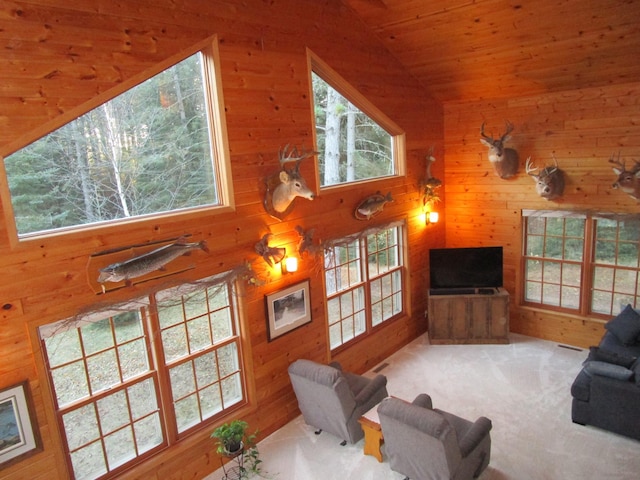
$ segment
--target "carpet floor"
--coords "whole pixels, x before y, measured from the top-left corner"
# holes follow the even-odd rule
[[[640,478],[640,442],[595,428],[572,423],[570,387],[588,353],[554,343],[512,333],[509,345],[430,345],[427,334],[422,336],[391,356],[366,374],[373,377],[375,369],[388,377],[388,394],[411,401],[420,393],[428,393],[432,398],[434,406],[473,421],[482,414],[492,420],[492,449],[490,465],[481,476],[480,480],[635,480]],[[326,433],[316,435],[300,416],[260,442],[259,447],[265,478],[277,480],[402,480],[404,476],[391,471],[383,453],[383,463],[379,463],[374,457],[362,455],[363,440],[353,445],[339,446],[340,439]],[[207,476],[206,480],[223,479],[224,473],[221,469]]]

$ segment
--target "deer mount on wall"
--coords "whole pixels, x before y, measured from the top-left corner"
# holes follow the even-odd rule
[[[289,214],[293,208],[295,197],[301,197],[310,200],[315,199],[315,194],[307,185],[305,180],[300,173],[299,169],[301,161],[318,153],[316,152],[307,152],[303,150],[300,154],[295,146],[292,151],[288,152],[289,145],[286,145],[279,153],[280,171],[270,176],[266,180],[266,184],[267,188],[264,200],[264,206],[266,211],[271,215],[281,220]],[[286,164],[290,162],[295,162],[294,167],[287,169]]]
[[[625,162],[620,162],[620,153],[618,153],[617,159],[614,159],[613,154],[608,161],[618,167],[612,167],[614,172],[618,177],[616,181],[612,186],[614,188],[618,188],[636,200],[640,202],[640,162],[634,159],[634,166],[629,170],[626,169]]]
[[[484,131],[485,123],[483,122],[481,128],[481,137],[480,142],[488,147],[488,158],[493,166],[496,173],[501,179],[507,179],[513,176],[517,173],[519,166],[519,161],[518,152],[511,148],[504,147],[504,143],[509,139],[514,127],[508,120],[506,123],[505,133],[498,139],[486,135]]]
[[[531,176],[536,184],[536,191],[541,197],[547,200],[553,200],[563,195],[565,184],[565,176],[563,171],[558,166],[557,160],[554,155],[553,158],[555,165],[551,166],[545,166],[538,174],[532,173],[539,169],[531,161],[531,157],[528,158],[525,165],[526,173]]]

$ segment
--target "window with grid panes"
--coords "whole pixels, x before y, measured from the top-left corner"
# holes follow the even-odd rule
[[[39,328],[47,368],[50,376],[56,411],[60,424],[73,478],[108,479],[154,452],[167,446],[207,420],[223,416],[232,408],[246,402],[238,321],[229,282],[213,283],[207,278],[207,285],[183,287],[163,291],[114,311],[93,314],[80,320],[66,320]],[[170,378],[168,388],[161,385],[161,377]]]
[[[523,249],[524,268],[523,283],[524,300],[527,304],[556,307],[586,315],[593,314],[605,316],[616,314],[628,304],[635,307],[640,305],[640,266],[639,262],[640,234],[640,217],[631,215],[581,214],[569,212],[547,212],[523,211],[524,236]]]
[[[402,243],[402,227],[396,226],[350,241],[336,242],[334,246],[325,251],[325,285],[327,297],[327,314],[331,349],[335,349],[359,337],[367,334],[371,329],[400,314],[404,310],[402,289],[403,283]]]

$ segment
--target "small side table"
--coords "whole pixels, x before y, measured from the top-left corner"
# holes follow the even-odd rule
[[[381,448],[384,441],[377,411],[378,404],[368,411],[358,420],[363,429],[364,435],[364,454],[374,456],[379,462],[383,462]]]
[[[226,455],[229,460],[230,465],[226,465],[220,458],[222,467],[224,473],[223,480],[239,480],[243,478],[244,464],[244,447],[236,453],[231,455]]]

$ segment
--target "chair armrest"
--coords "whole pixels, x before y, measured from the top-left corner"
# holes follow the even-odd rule
[[[479,417],[459,442],[459,447],[463,458],[473,451],[474,448],[482,441],[492,428],[492,423],[487,417]]]
[[[413,400],[412,404],[420,407],[432,410],[433,409],[431,397],[427,394],[423,393],[421,394],[420,394]]]
[[[368,385],[359,392],[355,398],[356,405],[361,405],[365,404],[381,389],[385,387],[387,383],[387,378],[383,375],[379,374],[371,380]]]

